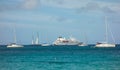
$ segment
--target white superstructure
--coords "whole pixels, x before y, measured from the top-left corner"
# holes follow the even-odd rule
[[[52,44],[57,45],[79,45],[81,43],[79,41],[74,38],[71,37],[68,39],[60,37],[56,38],[58,39]]]

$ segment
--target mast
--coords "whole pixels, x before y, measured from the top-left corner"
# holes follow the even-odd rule
[[[85,44],[88,44],[87,37],[86,33],[84,32]]]
[[[108,43],[108,26],[107,21],[107,17],[105,15],[105,21],[106,31],[105,38],[105,42]]]
[[[108,23],[108,28],[110,32],[113,42],[115,43],[115,39],[113,35],[111,28],[110,30],[110,25]]]
[[[17,41],[16,36],[16,32],[15,23],[13,29],[14,39],[14,43],[18,42]]]
[[[34,44],[34,36],[32,34],[32,44]]]
[[[36,44],[39,44],[39,35],[37,31],[37,33]]]

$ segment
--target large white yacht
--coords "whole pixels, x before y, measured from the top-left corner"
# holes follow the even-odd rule
[[[56,41],[52,43],[55,45],[79,45],[81,43],[79,41],[72,37],[71,37],[68,39],[62,37],[58,37]]]
[[[97,42],[96,46],[94,47],[115,47],[115,44],[114,45],[115,42],[111,29],[110,32],[111,34],[109,35],[111,35],[114,42],[114,43],[108,43],[108,26],[109,26],[107,22],[107,18],[105,16],[105,21],[106,31],[105,42],[101,43],[102,42]]]

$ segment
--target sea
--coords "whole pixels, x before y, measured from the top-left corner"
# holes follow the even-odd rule
[[[6,45],[0,45],[0,70],[120,70],[120,45],[118,45],[114,48],[96,48],[92,45],[82,47],[78,46],[40,46],[26,45],[22,48],[7,48]]]

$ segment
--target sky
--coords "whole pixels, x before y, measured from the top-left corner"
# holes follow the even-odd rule
[[[31,44],[32,39],[32,35],[35,39],[37,35],[37,33],[39,33],[39,37],[40,43],[53,43],[56,39],[56,38],[60,36],[68,38],[71,36],[77,39],[82,42],[88,42],[88,44],[94,44],[97,42],[104,42],[105,38],[105,21],[104,17],[107,16],[107,22],[109,25],[109,29],[110,31],[108,33],[109,42],[112,43],[113,43],[110,32],[111,31],[114,37],[115,41],[116,44],[120,44],[120,0],[0,0],[0,44],[6,44],[14,42],[14,36],[13,29],[15,28],[16,31],[17,43],[22,44]]]

